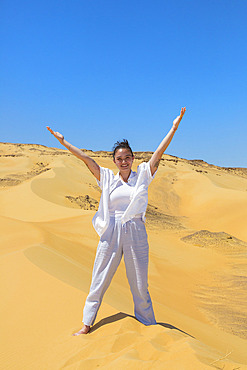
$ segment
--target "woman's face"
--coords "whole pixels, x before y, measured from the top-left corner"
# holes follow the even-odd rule
[[[129,149],[125,148],[121,148],[117,150],[115,154],[115,158],[113,160],[116,165],[121,173],[129,173],[131,169],[133,161],[134,161],[134,157]]]

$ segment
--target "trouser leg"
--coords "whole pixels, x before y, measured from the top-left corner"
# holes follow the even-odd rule
[[[117,230],[110,232],[112,230],[108,230],[107,234],[102,237],[98,245],[94,265],[89,295],[87,297],[84,308],[83,313],[83,323],[88,326],[93,325],[96,318],[97,313],[102,301],[104,294],[109,286],[112,279],[122,258],[122,249],[119,245],[119,239],[118,235]]]
[[[140,219],[130,222],[126,227],[126,232],[123,244],[123,249],[126,272],[131,291],[133,296],[135,316],[141,322],[146,325],[151,325],[156,324],[152,303],[148,289],[148,271],[149,251],[149,247],[144,223]]]

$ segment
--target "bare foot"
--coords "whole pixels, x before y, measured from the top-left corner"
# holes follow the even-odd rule
[[[73,334],[73,336],[77,336],[81,334],[87,334],[90,330],[90,326],[84,325],[83,328],[76,333]]]

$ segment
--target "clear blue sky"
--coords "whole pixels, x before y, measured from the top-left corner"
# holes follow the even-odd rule
[[[189,159],[202,159],[210,163],[223,166],[247,167],[247,113],[247,0],[168,0],[54,0],[26,1],[0,0],[0,7],[0,75],[1,79],[0,110],[0,142],[33,143],[62,148],[59,142],[44,128],[48,124],[54,129],[63,133],[68,141],[81,148],[96,150],[110,150],[117,139],[127,138],[135,151],[154,151],[170,128],[173,120],[179,113],[181,106],[187,106],[187,113],[166,153]]]

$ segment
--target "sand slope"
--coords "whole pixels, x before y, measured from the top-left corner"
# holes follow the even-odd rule
[[[211,368],[228,369],[247,369],[247,311],[246,307],[247,257],[247,169],[230,169],[217,167],[201,161],[192,161],[164,155],[155,179],[150,186],[147,225],[150,247],[149,286],[158,325],[146,327],[134,319],[132,299],[122,262],[105,296],[94,327],[89,335],[76,337],[71,335],[81,327],[82,309],[89,289],[93,264],[98,238],[90,223],[100,198],[100,192],[95,180],[84,164],[67,151],[36,145],[0,143],[0,241],[1,347],[0,368],[27,369],[93,369],[98,367],[108,369],[207,369]],[[88,152],[101,165],[111,168],[115,171],[109,152]],[[134,170],[139,163],[150,158],[151,153],[136,153]]]

